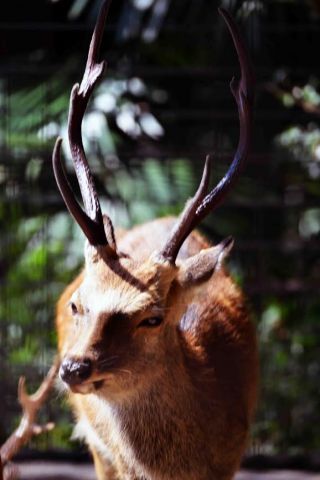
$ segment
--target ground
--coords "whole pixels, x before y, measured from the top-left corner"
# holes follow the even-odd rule
[[[94,470],[92,464],[76,464],[60,462],[38,462],[25,462],[19,464],[20,473],[19,480],[95,480]],[[320,480],[320,473],[310,473],[295,471],[283,470],[260,472],[242,470],[242,471],[237,474],[235,480]]]

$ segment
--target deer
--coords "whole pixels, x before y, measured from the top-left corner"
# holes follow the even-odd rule
[[[224,263],[233,246],[233,240],[230,236],[214,246],[195,229],[204,217],[221,203],[236,181],[249,154],[252,135],[252,116],[254,96],[254,73],[244,41],[234,20],[226,10],[219,9],[232,38],[239,62],[241,74],[238,80],[232,79],[230,86],[237,105],[240,128],[237,150],[227,173],[208,194],[211,158],[207,156],[199,186],[193,198],[188,200],[180,216],[159,218],[125,231],[115,229],[110,218],[102,213],[97,191],[82,142],[81,125],[92,91],[104,73],[105,61],[99,61],[99,52],[110,2],[104,0],[95,26],[82,81],[72,88],[68,118],[68,140],[84,206],[80,205],[68,181],[61,157],[62,138],[57,137],[52,157],[55,178],[66,206],[86,237],[83,270],[64,291],[57,304],[56,326],[58,335],[59,375],[76,420],[75,436],[86,442],[92,454],[97,478],[103,480],[230,480],[238,469],[248,441],[248,436],[256,405],[258,374],[256,334],[245,296],[229,274]]]

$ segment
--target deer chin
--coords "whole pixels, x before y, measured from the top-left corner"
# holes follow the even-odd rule
[[[75,393],[84,395],[89,394],[96,393],[101,389],[104,384],[104,380],[99,380],[101,381],[98,381],[76,385],[70,385],[68,386],[69,390]]]
[[[68,387],[71,392],[84,395],[87,394],[93,393],[94,392],[94,388],[93,383],[84,383],[86,384],[73,385],[69,385]]]
[[[105,384],[105,380],[107,379],[96,379],[98,380],[93,380],[76,385],[68,385],[68,388],[74,393],[76,393],[84,395],[88,394],[97,393]]]

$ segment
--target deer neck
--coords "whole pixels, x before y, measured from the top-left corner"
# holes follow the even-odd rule
[[[115,415],[124,439],[124,445],[129,445],[137,465],[143,465],[144,471],[150,474],[145,478],[185,478],[183,472],[191,471],[194,467],[193,453],[201,435],[199,424],[199,419],[195,418],[192,412],[200,411],[195,407],[196,400],[186,371],[171,358],[170,358],[160,375],[156,375],[153,381],[145,391],[132,398],[130,402],[124,402],[116,406]],[[203,465],[207,465],[207,459],[202,458]],[[176,459],[181,458],[181,463]]]

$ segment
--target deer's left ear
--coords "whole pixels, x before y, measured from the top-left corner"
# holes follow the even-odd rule
[[[228,237],[216,246],[206,249],[182,262],[179,266],[179,270],[177,278],[178,283],[183,286],[191,285],[197,283],[207,280],[214,272],[220,269],[224,260],[231,250],[234,242],[232,237]]]

